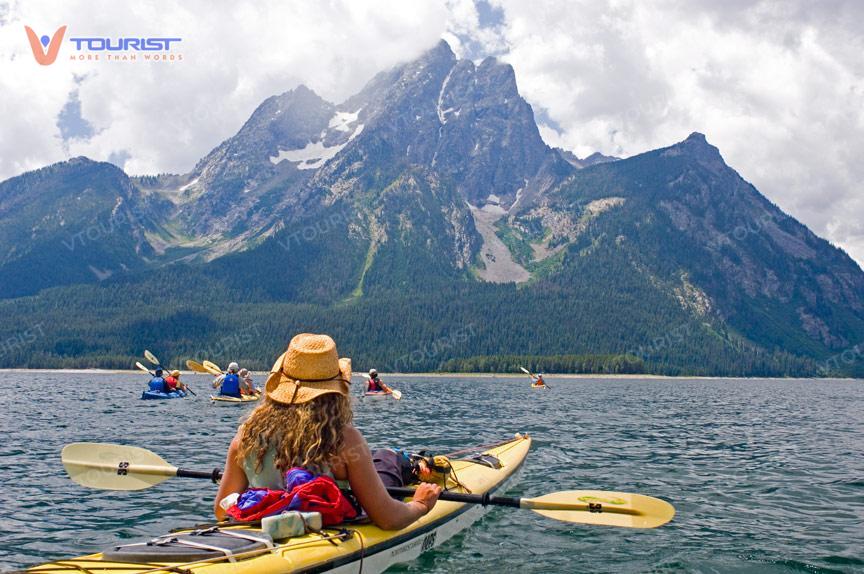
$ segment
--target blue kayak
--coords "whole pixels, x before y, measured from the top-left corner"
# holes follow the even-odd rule
[[[186,396],[186,392],[181,390],[172,391],[168,393],[163,392],[159,391],[148,390],[143,392],[141,398],[143,400],[158,400],[182,398]]]

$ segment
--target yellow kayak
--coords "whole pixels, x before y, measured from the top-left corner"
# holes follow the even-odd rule
[[[242,573],[257,574],[302,572],[377,573],[395,564],[412,561],[425,552],[440,545],[478,520],[487,510],[480,505],[440,500],[430,513],[402,530],[384,531],[371,524],[347,524],[289,539],[272,540],[257,527],[240,525],[185,536],[191,529],[171,534],[191,542],[189,546],[162,544],[162,559],[155,558],[158,546],[142,543],[120,546],[97,554],[47,563],[30,568],[29,572],[58,573],[131,574],[137,572],[183,572],[197,574]],[[517,435],[511,440],[486,450],[474,457],[451,460],[455,476],[472,494],[503,493],[525,460],[531,445],[530,437]],[[214,551],[213,547],[230,548],[230,556],[223,551]],[[450,483],[451,491],[467,491]],[[176,553],[169,559],[163,558],[172,552]]]
[[[534,388],[546,388],[548,387],[544,384],[532,384],[531,387]]]
[[[215,396],[211,395],[210,398],[213,405],[227,405],[248,403],[258,401],[262,396],[261,392],[254,395],[242,395],[242,398],[219,395]]]

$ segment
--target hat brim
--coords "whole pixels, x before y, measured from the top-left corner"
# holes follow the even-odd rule
[[[265,389],[267,397],[275,402],[287,405],[305,403],[323,394],[334,393],[348,395],[349,393],[352,371],[350,358],[339,358],[339,374],[331,379],[320,381],[298,381],[287,376],[281,369],[283,356],[279,356],[266,382]]]

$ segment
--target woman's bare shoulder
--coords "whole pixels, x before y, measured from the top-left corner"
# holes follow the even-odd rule
[[[352,425],[348,425],[343,430],[343,437],[342,448],[340,453],[342,461],[349,462],[357,459],[358,455],[368,452],[368,447],[366,441],[361,432]]]

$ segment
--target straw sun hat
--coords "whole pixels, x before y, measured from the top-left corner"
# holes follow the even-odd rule
[[[351,359],[338,357],[335,343],[332,338],[326,335],[310,334],[297,334],[291,341],[286,352],[279,357],[272,368],[265,387],[267,396],[275,402],[288,405],[307,402],[322,394],[337,393],[348,395],[351,376]]]

